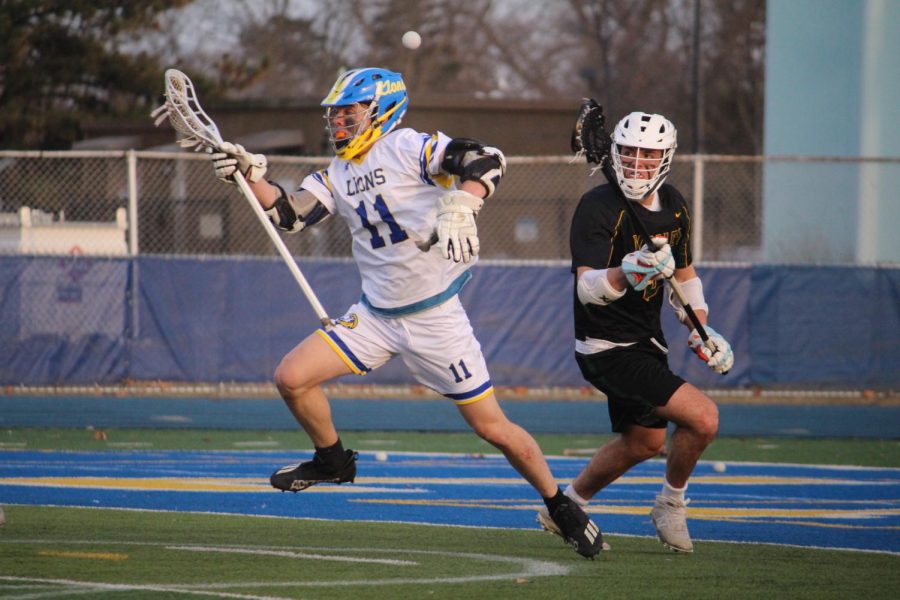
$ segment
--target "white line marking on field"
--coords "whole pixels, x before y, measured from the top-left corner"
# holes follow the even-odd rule
[[[222,582],[173,586],[179,589],[225,589],[237,587],[331,587],[382,586],[404,584],[432,584],[445,583],[450,584],[514,580],[520,578],[552,576],[565,576],[571,571],[570,567],[562,564],[519,557],[507,557],[477,553],[399,549],[361,548],[302,548],[307,550],[342,552],[396,553],[471,559],[477,561],[489,561],[514,565],[520,568],[520,572],[492,575],[478,575],[454,577],[373,579],[353,581],[324,580],[320,581],[252,582]]]
[[[93,476],[72,477],[64,476],[36,477],[0,477],[0,487],[10,485],[29,487],[85,489],[172,491],[183,492],[258,493],[269,493],[274,494],[279,492],[262,479],[235,478],[185,477],[170,476],[164,477],[115,477]],[[339,486],[331,485],[315,486],[303,495],[320,494],[343,494],[347,495],[376,494],[419,494],[431,491],[425,488],[404,486],[398,487],[378,486],[370,483],[351,486]]]
[[[353,557],[289,551],[263,550],[244,548],[191,546],[165,546],[169,550],[179,550],[197,552],[211,552],[273,556],[289,558],[310,559],[341,562],[362,563],[381,564],[399,566],[415,566],[421,564],[413,561],[386,559],[353,558]]]
[[[513,567],[514,572],[500,574],[451,577],[412,577],[349,581],[330,580],[312,581],[308,580],[275,582],[271,581],[257,581],[215,582],[184,584],[171,583],[155,585],[133,584],[110,584],[63,579],[0,576],[0,581],[29,582],[68,586],[67,590],[61,590],[45,593],[55,595],[125,591],[138,591],[167,592],[249,600],[288,600],[280,597],[239,594],[213,590],[225,590],[230,588],[343,587],[438,584],[460,584],[490,581],[506,581],[532,577],[563,576],[569,574],[571,567],[563,564],[520,557],[509,557],[479,553],[379,548],[287,547],[243,546],[231,547],[175,546],[154,542],[135,542],[88,540],[74,541],[65,539],[65,544],[160,546],[171,549],[217,552],[243,552],[277,556],[299,554],[310,552],[420,555],[463,559],[499,563]],[[389,562],[384,560],[356,559],[360,562]],[[16,540],[17,543],[37,543],[39,540]],[[17,597],[13,600],[29,600],[33,595]],[[414,562],[397,560],[396,563],[419,564]],[[43,540],[39,543],[47,543],[51,540]]]
[[[259,441],[241,441],[233,442],[233,446],[241,448],[271,447],[278,446],[280,445],[280,442],[276,440],[263,440]]]
[[[177,594],[185,594],[191,596],[212,596],[216,598],[237,598],[241,600],[292,600],[279,596],[255,596],[248,594],[235,594],[227,592],[213,592],[202,589],[191,589],[177,586],[157,585],[146,585],[122,583],[92,583],[67,579],[40,579],[36,577],[12,577],[0,576],[0,579],[11,581],[35,581],[70,586],[57,591],[44,594],[29,594],[25,596],[7,596],[3,600],[31,600],[39,598],[49,598],[55,596],[66,596],[74,594],[98,594],[102,592],[134,592],[141,591]]]
[[[85,588],[77,586],[63,588],[55,587],[50,591],[38,593],[31,593],[22,595],[6,596],[1,597],[5,600],[34,600],[64,596],[91,594],[103,591],[102,589],[91,587]],[[46,589],[51,586],[44,585],[40,588]]]
[[[107,446],[113,448],[138,449],[143,448],[152,448],[154,443],[148,442],[107,442]]]
[[[40,589],[43,590],[52,588],[52,586],[41,584],[27,585],[11,583],[12,584],[0,584],[0,590],[10,589],[15,590]]]
[[[741,545],[747,544],[761,546],[783,547],[813,550],[854,552],[855,553],[900,556],[900,552],[876,549],[830,546],[805,545],[759,541],[745,541],[711,538],[694,538],[695,541]],[[73,507],[82,510],[109,510],[144,513],[172,513],[223,516],[233,516],[263,519],[311,521],[331,521],[323,518],[291,517],[237,513],[218,513],[199,511],[173,511],[157,509],[116,508],[100,507]],[[139,542],[115,540],[100,541],[96,540],[75,540],[42,538],[7,540],[0,537],[0,544],[51,544],[55,543],[92,545],[99,544],[147,546],[161,546],[166,544],[151,542]],[[454,525],[443,523],[417,522],[413,523],[389,520],[383,521],[361,519],[352,521],[358,523],[412,525],[441,528],[478,529],[496,529],[506,531],[524,531],[520,528],[512,527],[499,527],[468,525]],[[608,531],[605,535],[638,539],[656,539],[656,535],[643,535],[612,531]],[[8,503],[5,505],[46,507],[55,508],[74,508],[66,505]],[[533,533],[542,533],[539,529],[526,530]],[[0,580],[5,579],[0,575]],[[421,553],[425,551],[415,551]]]

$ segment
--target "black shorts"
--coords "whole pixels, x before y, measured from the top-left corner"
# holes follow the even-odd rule
[[[607,396],[610,421],[614,432],[621,433],[627,425],[634,424],[649,428],[665,428],[668,422],[654,414],[655,407],[666,405],[676,390],[686,382],[669,369],[666,354],[648,339],[632,345],[587,355],[576,352],[576,360],[585,379]]]

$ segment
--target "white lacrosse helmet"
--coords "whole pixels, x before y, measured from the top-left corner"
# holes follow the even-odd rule
[[[676,141],[677,133],[673,124],[661,115],[641,112],[632,112],[620,121],[616,126],[612,136],[612,153],[613,165],[619,185],[626,197],[632,200],[640,201],[652,194],[664,181],[669,171],[677,145]],[[645,150],[663,150],[662,157],[658,159],[645,158],[640,152],[636,154],[641,160],[641,169],[635,169],[635,153],[626,148]],[[629,164],[627,170],[623,165],[623,152],[625,152],[625,159]],[[626,178],[626,169],[630,176]]]

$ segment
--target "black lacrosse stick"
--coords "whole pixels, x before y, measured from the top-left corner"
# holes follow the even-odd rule
[[[573,130],[571,140],[571,147],[573,152],[584,155],[588,163],[598,164],[602,167],[609,164],[611,143],[609,134],[605,131],[605,117],[602,106],[593,99],[585,97],[579,110]]]

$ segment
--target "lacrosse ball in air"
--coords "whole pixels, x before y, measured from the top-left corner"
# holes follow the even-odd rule
[[[718,461],[713,464],[713,470],[718,473],[722,473],[726,471],[726,466],[724,462]]]
[[[403,34],[401,41],[402,41],[402,45],[408,49],[415,50],[420,46],[421,42],[421,36],[415,31],[408,31]]]
[[[381,462],[385,462],[388,460],[388,456],[387,452],[382,451],[379,451],[375,452],[375,457],[376,461]]]

